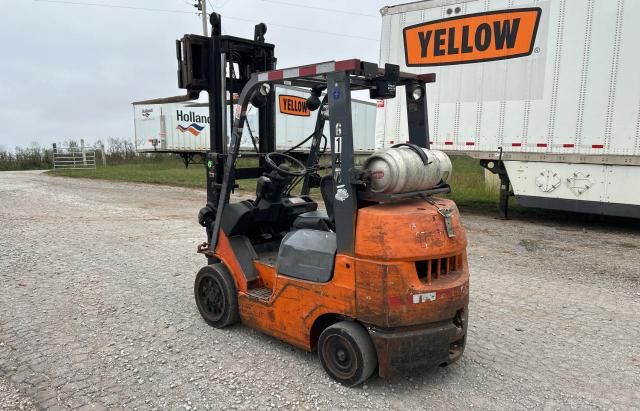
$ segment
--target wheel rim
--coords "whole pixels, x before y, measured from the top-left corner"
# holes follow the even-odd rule
[[[352,378],[357,372],[358,364],[356,351],[351,343],[343,337],[339,336],[329,336],[326,340],[322,348],[324,360],[329,371],[340,379],[345,380]]]
[[[220,284],[216,278],[206,277],[201,280],[198,289],[198,294],[200,298],[200,305],[210,319],[215,321],[220,319],[223,315],[225,306],[225,298]]]

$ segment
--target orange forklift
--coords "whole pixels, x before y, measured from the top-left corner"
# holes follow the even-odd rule
[[[209,92],[211,127],[211,149],[204,161],[207,175],[207,205],[200,211],[199,222],[207,231],[207,240],[197,248],[209,262],[197,274],[194,286],[196,305],[205,322],[219,329],[239,322],[307,351],[317,351],[322,366],[334,380],[351,387],[362,383],[375,373],[386,379],[399,369],[448,365],[458,360],[464,351],[467,330],[469,281],[465,234],[454,202],[433,196],[449,192],[450,163],[445,154],[429,149],[426,86],[435,76],[401,73],[398,66],[387,64],[384,69],[360,60],[334,61],[276,70],[273,45],[264,42],[265,25],[257,25],[253,41],[221,35],[221,16],[212,14],[212,37],[188,35],[178,42],[180,86],[187,89],[191,98],[203,89]],[[355,164],[351,110],[351,92],[366,89],[372,99],[406,98],[408,123],[407,141],[370,156],[361,167]],[[292,86],[307,90],[306,109],[318,114],[306,162],[292,152],[275,151],[275,87]],[[258,134],[254,141],[260,167],[243,169],[238,162],[242,134],[254,136],[246,117],[249,109],[258,110]],[[255,199],[235,202],[229,200],[239,178],[257,177]],[[325,174],[320,164],[323,139],[332,163]],[[324,211],[309,193],[313,187],[321,189]],[[225,124],[232,124],[229,142]],[[323,135],[328,122],[329,138]],[[299,195],[293,192],[302,183]]]

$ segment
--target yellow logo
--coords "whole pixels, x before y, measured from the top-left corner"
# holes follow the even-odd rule
[[[527,56],[532,54],[542,11],[540,8],[523,8],[474,14],[444,19],[404,28],[405,57],[407,66],[435,66],[472,63],[508,59]]]
[[[310,117],[310,110],[308,109],[306,99],[301,97],[286,95],[279,95],[279,102],[280,112],[284,114],[297,116],[301,116]]]

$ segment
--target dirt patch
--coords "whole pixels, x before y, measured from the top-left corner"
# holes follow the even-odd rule
[[[541,241],[539,240],[523,239],[517,244],[520,246],[524,248],[529,252],[535,252],[541,249]]]

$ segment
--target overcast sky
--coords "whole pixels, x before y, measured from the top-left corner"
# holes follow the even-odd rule
[[[0,67],[0,147],[27,146],[35,141],[45,146],[53,142],[83,138],[88,142],[110,137],[133,138],[133,124],[132,101],[183,94],[177,87],[176,73],[175,40],[187,33],[202,33],[202,24],[190,0],[73,0],[56,2],[39,0],[0,0],[0,54],[3,63]],[[378,10],[385,5],[399,2],[376,0],[210,0],[208,7],[222,14],[224,34],[252,37],[255,23],[264,22],[268,25],[267,40],[275,44],[279,68],[335,59],[358,58],[377,62],[381,19]],[[139,10],[70,3],[100,4],[176,11]]]

